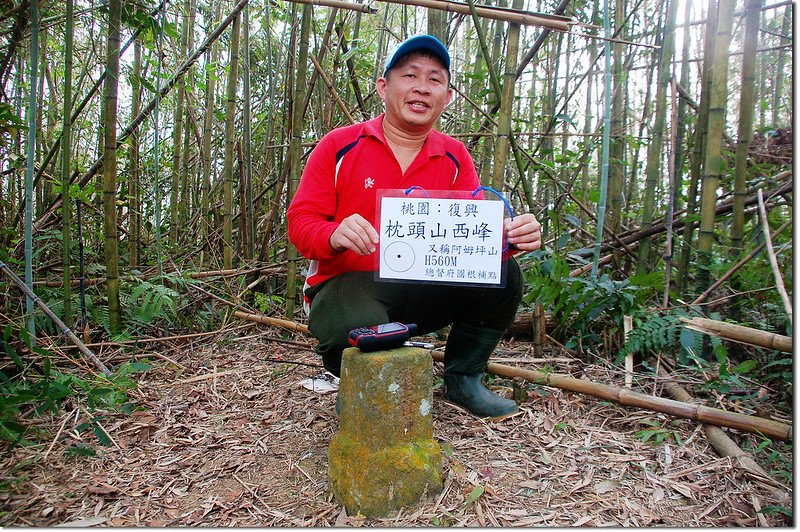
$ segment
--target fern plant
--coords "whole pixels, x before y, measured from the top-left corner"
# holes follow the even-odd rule
[[[152,327],[159,321],[171,322],[177,315],[177,302],[180,297],[179,293],[165,284],[158,284],[143,280],[135,280],[133,290],[129,293],[123,290],[120,295],[126,327],[127,330]]]
[[[546,250],[527,254],[528,267],[525,276],[530,290],[523,298],[527,304],[539,303],[543,305],[545,312],[556,321],[556,331],[572,337],[566,344],[569,348],[579,342],[600,342],[600,336],[605,330],[616,334],[621,328],[624,315],[629,315],[642,305],[650,291],[643,289],[627,279],[617,281],[604,274],[597,278],[569,277],[570,269],[564,256]]]
[[[646,311],[633,316],[634,327],[627,335],[624,346],[619,352],[616,359],[616,363],[620,363],[627,355],[638,353],[646,353],[650,350],[659,351],[672,351],[679,347],[683,348],[689,356],[695,356],[700,352],[702,339],[701,335],[684,327],[681,318],[686,314],[677,312],[660,314],[651,308]]]

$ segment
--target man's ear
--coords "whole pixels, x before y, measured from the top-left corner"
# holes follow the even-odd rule
[[[376,91],[382,100],[386,100],[385,99],[387,80],[383,77],[379,77],[376,81]]]
[[[445,107],[450,106],[448,105],[452,102],[454,91],[452,87],[448,86],[447,97],[445,103]]]

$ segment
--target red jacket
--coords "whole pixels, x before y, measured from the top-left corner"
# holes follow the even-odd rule
[[[354,213],[359,213],[377,228],[376,209],[376,192],[380,189],[406,189],[415,185],[428,190],[457,190],[474,191],[480,184],[472,159],[463,143],[435,130],[430,132],[420,152],[404,175],[385,138],[382,128],[383,114],[369,121],[336,129],[325,135],[310,154],[297,190],[287,213],[289,238],[301,254],[312,261],[306,283],[306,287],[318,284],[336,275],[351,271],[373,271],[377,268],[374,254],[360,256],[349,250],[335,252],[330,245],[330,237],[342,219]]]

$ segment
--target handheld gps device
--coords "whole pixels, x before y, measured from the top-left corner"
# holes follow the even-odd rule
[[[402,346],[408,338],[414,334],[417,328],[416,324],[404,324],[397,321],[378,325],[358,328],[351,331],[349,335],[349,341],[350,345],[357,347],[362,351],[367,352],[380,350],[391,349]]]

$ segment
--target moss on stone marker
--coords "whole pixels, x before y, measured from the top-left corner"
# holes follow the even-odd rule
[[[367,517],[385,516],[401,508],[415,503],[424,496],[438,493],[442,488],[441,448],[433,438],[432,415],[432,360],[428,351],[417,348],[404,347],[398,349],[368,353],[352,348],[344,350],[339,393],[340,407],[340,430],[329,445],[329,478],[332,491],[352,514],[360,513]]]

